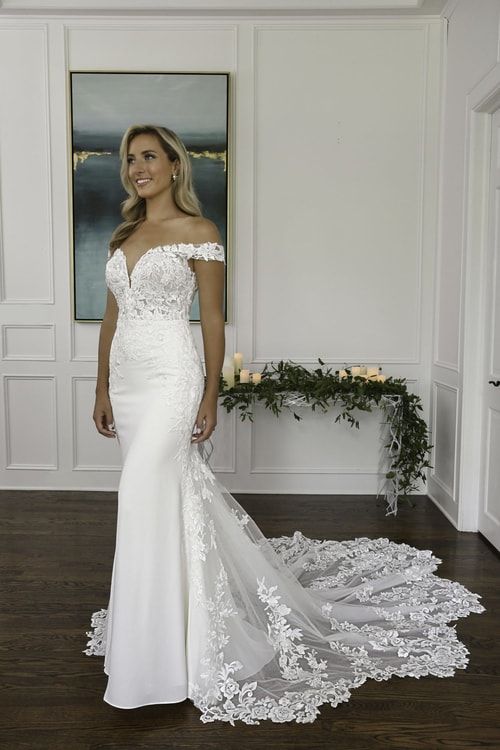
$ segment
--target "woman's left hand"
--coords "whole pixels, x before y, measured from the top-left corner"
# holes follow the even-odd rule
[[[201,401],[191,439],[191,443],[200,443],[209,438],[214,430],[217,423],[217,396],[214,398],[204,396]]]

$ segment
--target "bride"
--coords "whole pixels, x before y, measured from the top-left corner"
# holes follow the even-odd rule
[[[345,542],[307,538],[301,533],[269,539],[216,477],[201,453],[216,426],[219,379],[224,356],[224,250],[216,224],[204,217],[193,187],[189,155],[178,135],[164,126],[138,125],[129,127],[120,142],[121,180],[129,196],[122,205],[123,220],[111,237],[106,267],[107,305],[100,332],[94,423],[100,435],[118,440],[122,456],[114,560],[107,606],[93,612],[85,654],[103,656],[107,683],[103,700],[118,708],[130,709],[146,705],[192,700],[204,722],[313,722],[325,702],[335,707],[368,679],[385,680],[393,676],[451,676],[468,664],[468,652],[447,622],[484,610],[478,596],[457,583],[434,575],[439,561],[431,552],[381,539],[358,538]],[[205,368],[196,349],[189,322],[190,306],[198,289]]]

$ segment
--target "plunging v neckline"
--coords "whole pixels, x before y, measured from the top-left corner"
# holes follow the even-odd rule
[[[131,289],[134,272],[136,268],[143,258],[152,251],[157,249],[164,248],[191,245],[195,243],[184,243],[179,243],[161,244],[150,248],[140,255],[130,272],[129,273],[127,262],[127,257],[121,248],[122,247],[117,248],[115,252],[119,251],[122,256],[128,281],[128,288]],[[195,274],[188,263],[187,264],[188,268],[191,274]],[[207,243],[198,243],[202,245]]]

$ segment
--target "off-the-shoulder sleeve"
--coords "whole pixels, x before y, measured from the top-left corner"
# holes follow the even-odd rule
[[[190,245],[189,257],[194,259],[213,260],[221,261],[225,263],[224,245],[212,242],[206,242],[204,243]]]

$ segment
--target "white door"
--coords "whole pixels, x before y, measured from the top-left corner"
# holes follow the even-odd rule
[[[479,531],[500,551],[500,109],[492,115],[491,134],[488,225],[486,261],[486,282],[484,346],[484,358],[482,364],[482,397],[483,411],[482,415],[480,497],[478,524]]]

